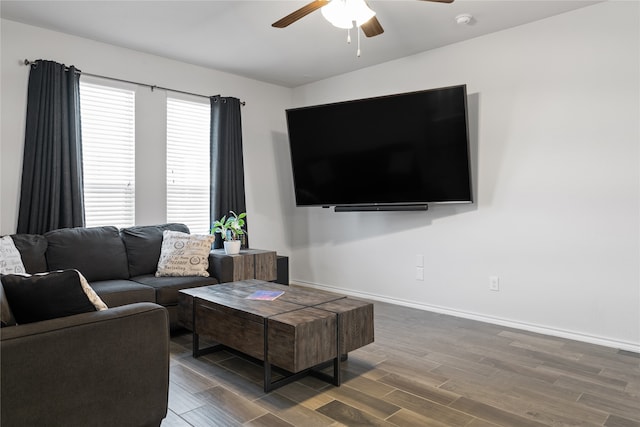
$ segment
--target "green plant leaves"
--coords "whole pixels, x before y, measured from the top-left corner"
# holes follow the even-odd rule
[[[230,211],[229,217],[225,216],[213,223],[211,233],[221,233],[223,240],[237,240],[237,236],[246,234],[246,231],[242,228],[246,225],[244,219],[247,215],[246,212],[240,213],[239,215],[232,211]]]

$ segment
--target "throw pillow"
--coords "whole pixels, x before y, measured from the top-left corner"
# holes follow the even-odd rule
[[[5,236],[0,239],[0,274],[20,274],[25,273],[25,268],[22,262],[20,253],[16,247],[13,240],[10,236]]]
[[[205,235],[189,234],[175,231],[165,230],[163,233],[163,238],[160,256],[156,273],[156,277],[167,276],[197,276],[208,277],[208,258],[215,236],[209,235]]]
[[[12,326],[16,325],[15,319],[12,313],[8,303],[6,297],[2,284],[0,282],[0,327]]]
[[[92,289],[82,275],[76,270],[63,270],[47,273],[42,273],[31,275],[4,275],[1,280],[7,300],[17,324],[29,323],[106,309],[107,307]]]
[[[47,265],[45,253],[49,244],[43,235],[29,234],[13,234],[11,237],[20,254],[26,273],[40,273],[50,271]]]

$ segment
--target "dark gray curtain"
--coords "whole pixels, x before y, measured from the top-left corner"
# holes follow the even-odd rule
[[[210,190],[211,210],[211,223],[232,211],[238,214],[246,211],[242,141],[241,110],[241,102],[236,98],[215,96],[210,98],[211,106],[211,185]],[[217,233],[214,248],[219,248],[223,246],[221,236]],[[248,236],[244,237],[243,246],[248,248]]]
[[[55,62],[39,60],[32,64],[29,77],[22,179],[17,232],[24,233],[40,234],[53,229],[68,227],[83,226],[84,222],[79,84],[79,70]]]

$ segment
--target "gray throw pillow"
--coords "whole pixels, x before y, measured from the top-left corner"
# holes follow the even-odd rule
[[[90,287],[84,277],[76,270],[65,270],[46,273],[41,273],[34,275],[3,275],[1,279],[7,300],[17,324],[23,324],[46,320],[105,309],[108,308]]]
[[[0,327],[11,326],[15,326],[16,322],[9,305],[4,291],[4,287],[0,284]]]
[[[17,249],[20,252],[23,264],[27,274],[39,273],[48,271],[47,263],[45,255],[48,244],[46,239],[43,235],[29,234],[15,234],[11,236]]]

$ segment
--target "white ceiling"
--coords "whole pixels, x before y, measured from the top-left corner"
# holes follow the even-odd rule
[[[271,23],[305,5],[312,0],[268,1],[34,1],[27,0],[13,1],[1,0],[0,8],[2,18],[50,29],[119,46],[133,49],[288,87],[294,87],[311,82],[519,25],[590,5],[599,1],[563,0],[506,0],[496,1],[474,0],[456,0],[451,4],[411,0],[367,0],[385,30],[384,34],[371,38],[361,37],[362,57],[356,57],[356,33],[352,32],[352,44],[346,44],[346,31],[333,27],[316,11],[284,29],[271,28]],[[470,26],[456,25],[455,16],[467,12],[475,16]]]

